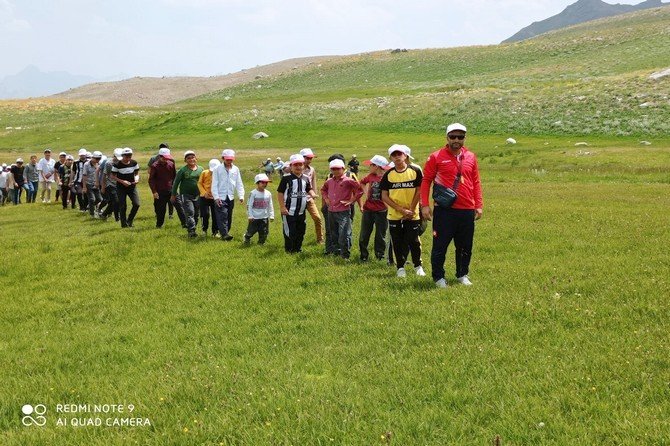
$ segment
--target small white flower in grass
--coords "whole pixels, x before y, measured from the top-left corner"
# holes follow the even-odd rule
[[[545,423],[544,422],[540,422],[539,424],[538,422],[538,428],[543,428],[545,427]]]

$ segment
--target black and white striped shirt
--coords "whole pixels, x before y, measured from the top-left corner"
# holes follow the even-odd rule
[[[130,182],[134,182],[136,173],[139,171],[139,166],[136,160],[132,159],[130,161],[127,165],[121,161],[114,163],[111,171],[115,174],[118,179],[125,180]]]
[[[308,192],[312,189],[309,180],[306,176],[298,177],[292,173],[282,177],[277,190],[280,193],[284,194],[285,205],[288,210],[290,216],[302,215],[305,211],[307,203]]]

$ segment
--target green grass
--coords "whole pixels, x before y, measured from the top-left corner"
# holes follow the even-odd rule
[[[445,292],[434,289],[429,279],[395,280],[393,269],[381,264],[345,264],[322,257],[309,223],[305,254],[292,258],[282,252],[280,224],[273,223],[268,245],[246,247],[213,239],[188,240],[173,220],[163,231],[155,230],[147,187],[135,230],[128,231],[55,206],[27,205],[0,210],[1,241],[8,259],[0,267],[0,285],[5,292],[0,342],[5,386],[1,392],[1,444],[384,444],[380,436],[390,430],[393,444],[483,444],[499,434],[507,444],[661,444],[669,438],[668,305],[670,258],[667,252],[668,167],[667,149],[648,149],[649,157],[640,157],[640,149],[598,146],[588,174],[578,164],[556,173],[532,174],[529,160],[557,166],[559,158],[583,159],[554,148],[509,150],[515,163],[481,149],[486,204],[485,217],[478,225],[471,289],[453,286]],[[151,418],[153,427],[127,429],[54,427],[57,403],[134,403],[138,416]],[[16,412],[26,402],[47,404],[51,412],[48,428],[22,428]],[[257,158],[242,152],[240,160],[246,180],[250,178]],[[245,226],[242,208],[237,206],[233,233],[239,241]],[[424,235],[424,261],[429,262],[429,234]],[[617,170],[628,185],[609,179]],[[618,165],[628,159],[638,160],[628,168]],[[639,170],[651,171],[644,178],[634,173]]]
[[[160,108],[40,101],[0,102],[0,161],[8,162],[50,146],[56,149],[134,147],[143,167],[159,141],[168,140],[177,154],[194,147],[203,165],[227,146],[235,147],[247,188],[260,160],[268,156],[288,156],[300,147],[313,146],[321,179],[327,171],[326,156],[337,151],[364,159],[399,141],[412,147],[419,163],[444,142],[443,125],[458,119],[470,127],[467,144],[477,153],[483,180],[485,212],[477,227],[471,276],[476,286],[436,290],[429,278],[398,281],[386,264],[346,264],[322,256],[309,221],[304,254],[292,258],[283,253],[280,223],[274,222],[267,245],[244,247],[239,241],[246,225],[242,206],[236,206],[233,244],[206,237],[190,241],[175,221],[156,231],[148,188],[141,184],[142,205],[133,231],[42,204],[0,207],[0,287],[3,291],[0,324],[0,445],[242,444],[247,445],[487,444],[498,434],[505,444],[666,444],[670,441],[669,254],[670,158],[667,81],[649,82],[648,73],[666,67],[668,8],[576,27],[518,44],[362,56]],[[56,427],[56,419],[77,416],[55,413],[56,404],[135,404],[135,416],[151,418],[151,428]],[[20,407],[27,403],[48,405],[48,425],[43,428],[21,426]],[[423,236],[424,263],[429,271],[430,231]],[[272,135],[267,141],[250,139],[260,129]],[[358,214],[355,222],[353,256],[357,255]],[[448,255],[447,272],[452,275],[453,249]],[[517,145],[505,145],[508,135],[518,139]]]

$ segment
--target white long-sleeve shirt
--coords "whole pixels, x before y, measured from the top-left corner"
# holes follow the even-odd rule
[[[240,172],[238,167],[234,165],[229,169],[226,168],[225,164],[220,164],[212,173],[212,195],[215,200],[219,199],[224,200],[227,198],[233,201],[235,192],[237,192],[238,197],[240,200],[244,199],[245,191]]]
[[[253,189],[250,194],[247,204],[248,217],[255,219],[268,219],[266,218],[274,219],[274,208],[271,194],[267,189],[262,192],[257,189]]]

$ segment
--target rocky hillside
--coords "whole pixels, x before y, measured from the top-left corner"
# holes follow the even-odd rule
[[[325,61],[338,59],[340,56],[320,56],[291,59],[267,65],[260,66],[221,76],[203,77],[137,77],[115,82],[105,82],[93,83],[76,88],[54,95],[54,98],[70,100],[82,100],[95,102],[118,103],[140,106],[158,106],[175,102],[259,79],[276,77],[295,72],[316,65]]]
[[[597,19],[618,15],[635,11],[668,5],[660,0],[647,0],[636,5],[614,4],[610,4],[600,0],[580,0],[566,8],[561,13],[539,22],[535,22],[521,30],[501,43],[506,43],[525,40],[550,31],[559,29]]]

